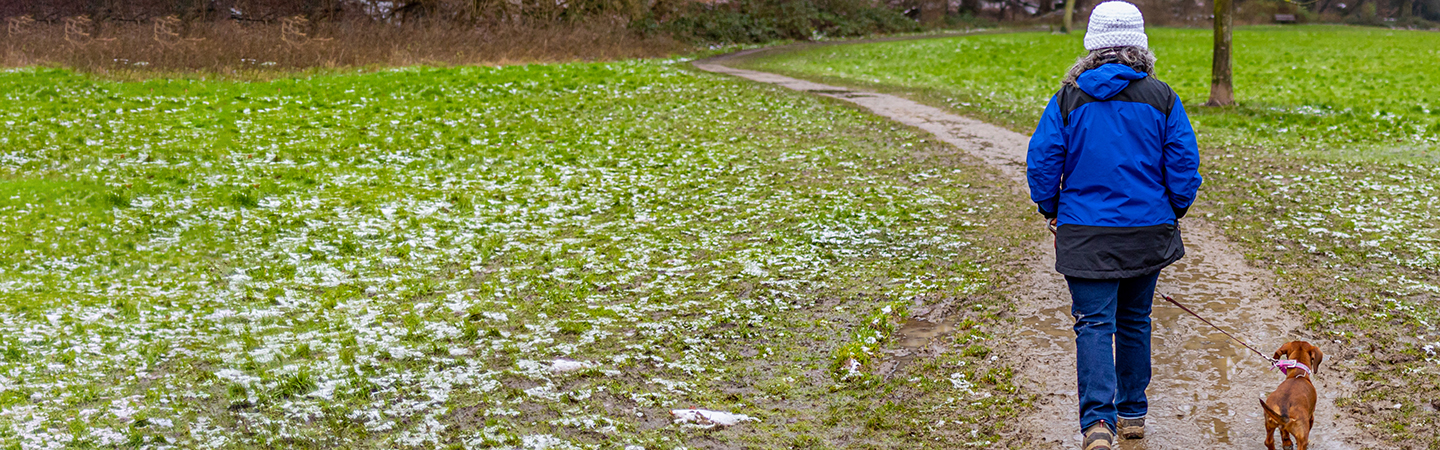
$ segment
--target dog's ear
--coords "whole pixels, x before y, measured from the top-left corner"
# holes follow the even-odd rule
[[[1311,344],[1308,349],[1311,360],[1311,369],[1312,373],[1317,371],[1324,357],[1323,352],[1318,347]]]
[[[1279,348],[1278,348],[1273,355],[1272,358],[1279,360],[1280,359],[1289,359],[1289,357],[1293,351],[1294,342],[1288,342]]]

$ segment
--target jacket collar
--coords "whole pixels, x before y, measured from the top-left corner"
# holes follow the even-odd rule
[[[1109,99],[1127,87],[1131,81],[1145,78],[1148,74],[1139,72],[1128,66],[1116,63],[1109,63],[1089,70],[1081,74],[1076,80],[1077,86],[1086,93],[1100,100]]]

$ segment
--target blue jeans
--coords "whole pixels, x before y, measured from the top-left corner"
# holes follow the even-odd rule
[[[1123,279],[1101,280],[1066,277],[1072,296],[1072,314],[1076,320],[1077,377],[1081,430],[1085,429],[1102,419],[1114,431],[1117,417],[1138,418],[1146,416],[1148,406],[1145,391],[1151,379],[1151,327],[1150,316],[1155,287],[1159,271],[1152,274]]]

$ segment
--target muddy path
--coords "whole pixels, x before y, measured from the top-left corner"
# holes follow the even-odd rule
[[[1264,449],[1263,415],[1256,399],[1272,391],[1284,377],[1267,369],[1265,362],[1174,306],[1157,298],[1153,311],[1153,379],[1148,391],[1150,406],[1146,439],[1121,442],[1120,449]],[[1036,395],[1035,408],[1016,425],[1018,438],[1032,442],[1035,448],[1078,449],[1080,440],[1075,375],[1073,320],[1069,314],[1069,295],[1063,277],[1053,270],[1054,257],[1050,239],[1033,243],[1025,258],[1026,272],[1014,290],[1018,298],[1013,338],[999,352],[1010,357],[1026,392]],[[1163,271],[1157,288],[1267,352],[1292,339],[1310,340],[1331,355],[1341,355],[1334,343],[1323,341],[1302,329],[1303,321],[1271,294],[1272,276],[1247,264],[1242,256],[1214,226],[1198,218],[1186,218],[1181,225],[1188,256]],[[896,96],[821,84],[768,73],[731,68],[725,62],[765,50],[752,50],[694,62],[696,68],[850,102],[897,122],[929,132],[941,140],[978,157],[1012,179],[1016,190],[1025,190],[1025,135]],[[1311,444],[1314,449],[1384,448],[1388,447],[1355,427],[1335,405],[1335,399],[1350,395],[1356,388],[1345,372],[1321,367],[1315,379],[1320,398]],[[918,347],[950,328],[948,324],[913,321],[900,336],[901,345]],[[1037,214],[1036,227],[1044,226]]]

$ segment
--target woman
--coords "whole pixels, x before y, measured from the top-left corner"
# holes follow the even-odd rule
[[[1185,255],[1177,223],[1191,205],[1201,183],[1197,142],[1181,102],[1170,87],[1153,76],[1155,57],[1149,50],[1141,12],[1130,3],[1115,0],[1094,7],[1083,42],[1088,52],[1069,70],[1058,93],[1051,99],[1030,142],[1027,158],[1030,193],[1040,213],[1049,219],[1056,236],[1056,270],[1065,275],[1071,294],[1076,336],[1080,422],[1085,450],[1112,449],[1117,430],[1127,439],[1143,438],[1147,405],[1145,390],[1150,380],[1150,313],[1158,271]]]

